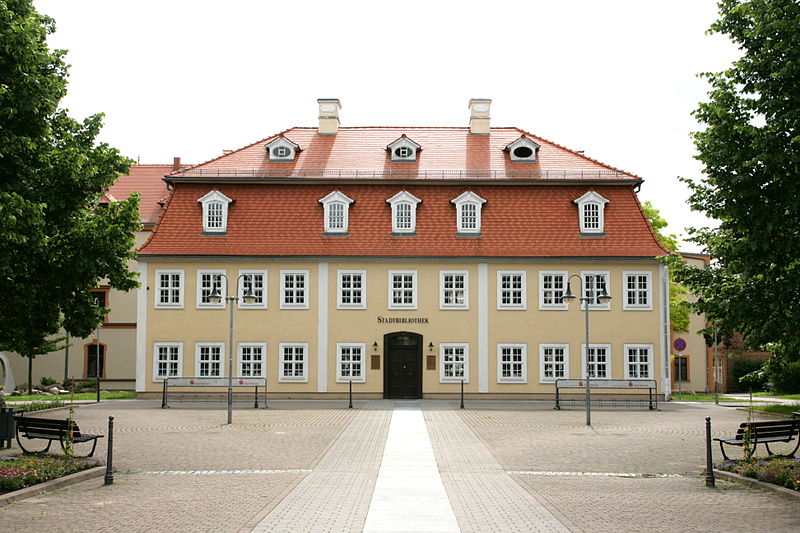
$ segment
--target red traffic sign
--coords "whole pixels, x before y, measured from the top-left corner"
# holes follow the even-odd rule
[[[673,342],[673,346],[676,351],[681,352],[685,350],[687,346],[686,341],[682,338],[676,338]]]

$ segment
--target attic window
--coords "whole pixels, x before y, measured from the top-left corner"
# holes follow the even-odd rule
[[[348,230],[349,216],[349,206],[355,201],[338,191],[333,191],[318,201],[324,206],[324,232],[327,234],[347,234]]]
[[[519,146],[512,151],[513,155],[518,158],[523,159],[530,158],[534,153],[530,147],[526,146]]]
[[[390,204],[392,213],[392,233],[399,234],[414,235],[416,228],[416,209],[421,200],[410,193],[406,191],[400,192],[385,201]]]
[[[604,235],[604,210],[605,206],[609,201],[594,191],[590,191],[573,201],[578,205],[579,217],[579,225],[581,234],[586,235]]]
[[[271,161],[293,161],[296,155],[300,150],[299,146],[285,137],[280,136],[267,144],[266,147],[270,162]]]
[[[467,191],[451,201],[456,207],[456,223],[457,233],[463,235],[471,235],[480,236],[481,226],[481,215],[482,205],[487,201],[471,191]]]
[[[417,160],[417,153],[422,150],[421,146],[403,134],[402,136],[387,146],[387,149],[391,154],[393,162],[413,162]]]
[[[233,200],[224,195],[219,191],[215,190],[210,192],[197,200],[202,205],[203,215],[203,233],[211,233],[224,234],[227,230],[228,209],[229,205]]]
[[[513,142],[506,146],[505,150],[509,152],[511,160],[515,162],[536,162],[537,159],[537,155],[540,145],[535,142],[531,139],[523,135]]]

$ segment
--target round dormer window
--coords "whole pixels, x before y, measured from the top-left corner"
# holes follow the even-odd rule
[[[412,149],[408,147],[404,146],[402,146],[395,149],[395,155],[400,158],[408,158],[412,156]]]
[[[291,156],[291,151],[289,147],[283,146],[279,146],[273,149],[273,155],[278,158],[287,158]]]
[[[521,159],[524,159],[532,157],[534,152],[530,147],[524,146],[519,146],[513,150],[514,156]]]

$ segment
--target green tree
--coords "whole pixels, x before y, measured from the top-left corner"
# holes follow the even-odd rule
[[[724,330],[741,332],[751,348],[774,342],[795,360],[800,352],[800,154],[800,4],[795,0],[720,0],[720,16],[709,32],[727,35],[742,50],[742,56],[723,72],[702,74],[710,82],[709,102],[700,103],[694,115],[705,128],[693,134],[698,153],[697,157],[703,164],[703,176],[700,180],[682,179],[691,189],[690,206],[719,222],[718,226],[690,230],[691,240],[702,245],[713,260],[709,269],[692,268],[673,258],[672,265],[676,278],[699,297],[694,307]]]
[[[690,309],[686,299],[687,289],[673,279],[672,273],[670,271],[670,323],[673,330],[683,332],[688,331],[689,325],[689,317]],[[660,215],[660,211],[654,207],[650,201],[646,201],[642,206],[644,212],[655,234],[663,246],[673,253],[677,253],[678,243],[678,239],[676,235],[672,234],[665,234],[663,230],[668,226],[668,222]]]
[[[108,310],[95,305],[90,292],[104,278],[116,289],[129,290],[137,286],[135,274],[128,269],[128,260],[133,258],[134,232],[138,226],[138,198],[134,197],[102,207],[98,201],[120,173],[126,172],[130,162],[107,144],[95,144],[103,115],[94,115],[81,122],[72,119],[58,105],[66,93],[68,66],[63,62],[64,51],[49,51],[45,37],[55,29],[53,20],[36,12],[30,0],[0,0],[0,180],[0,349],[13,351],[30,358],[57,349],[59,331],[63,328],[78,336],[88,336]]]

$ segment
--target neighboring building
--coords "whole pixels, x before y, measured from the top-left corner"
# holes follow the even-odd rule
[[[673,392],[681,391],[686,392],[713,392],[714,383],[713,372],[714,367],[713,354],[707,345],[704,336],[698,332],[707,326],[705,317],[691,312],[688,331],[684,332],[672,331],[671,353],[672,365],[672,384]],[[685,262],[693,266],[706,268],[711,261],[708,255],[679,252]],[[690,294],[687,299],[694,300],[694,296]]]
[[[101,285],[93,291],[102,306],[111,308],[99,330],[99,343],[97,336],[83,338],[69,337],[69,348],[36,357],[33,366],[33,382],[35,387],[45,375],[58,381],[92,379],[97,376],[97,362],[96,351],[99,344],[100,357],[100,375],[103,389],[133,390],[135,382],[136,336],[136,291],[124,292],[117,291],[106,285]],[[167,173],[182,168],[179,158],[175,158],[172,165],[133,165],[128,174],[120,177],[105,195],[101,203],[112,202],[128,198],[132,192],[140,192],[140,219],[143,227],[136,234],[136,247],[144,243],[156,224],[168,192],[162,177]],[[7,373],[6,378],[12,375],[18,384],[27,380],[27,359],[15,354],[7,354],[11,373]],[[132,261],[131,268],[136,271],[136,264]]]
[[[456,395],[463,379],[467,393],[484,397],[551,397],[557,377],[581,377],[588,366],[595,378],[656,378],[660,395],[670,393],[670,339],[666,267],[654,258],[665,253],[652,231],[635,195],[643,180],[517,128],[490,128],[489,100],[470,100],[470,127],[339,127],[339,100],[319,100],[319,128],[295,127],[207,162],[166,175],[171,192],[160,221],[140,251],[139,268],[143,284],[138,293],[136,391],[160,393],[165,376],[227,376],[229,316],[224,304],[211,299],[212,290],[254,291],[255,303],[234,302],[235,376],[266,376],[271,395],[313,397],[344,394],[352,380],[354,392],[365,397],[411,398]],[[562,298],[570,275],[591,279],[589,298],[605,287],[614,298],[608,303],[592,303],[590,347],[584,347],[584,314],[578,301],[567,305]],[[579,279],[571,279],[572,291],[580,295]]]

